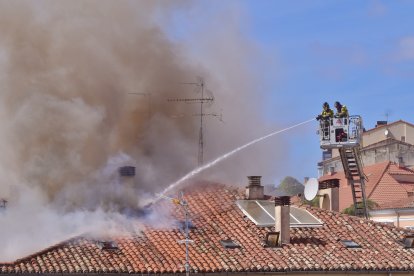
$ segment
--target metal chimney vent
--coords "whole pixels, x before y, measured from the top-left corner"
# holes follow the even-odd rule
[[[133,166],[124,166],[119,168],[119,172],[120,176],[135,176],[136,174],[136,168]]]

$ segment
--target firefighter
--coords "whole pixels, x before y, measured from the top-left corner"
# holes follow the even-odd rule
[[[323,109],[320,115],[319,115],[315,118],[320,121],[320,127],[322,131],[323,137],[322,139],[324,140],[328,140],[330,139],[329,130],[330,121],[333,117],[334,113],[333,112],[330,108],[328,103],[326,101],[323,105]]]
[[[338,118],[348,118],[349,116],[348,111],[346,106],[341,104],[339,101],[336,101],[334,106],[337,110],[335,114],[335,117]]]
[[[323,109],[321,113],[321,114],[316,117],[317,120],[321,120],[328,121],[331,117],[332,119],[334,114],[333,112],[330,108],[328,103],[326,101],[323,105]]]

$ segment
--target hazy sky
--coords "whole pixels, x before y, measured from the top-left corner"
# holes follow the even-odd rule
[[[322,103],[327,100],[333,106],[334,101],[339,100],[347,106],[351,114],[362,114],[366,129],[374,127],[376,120],[384,120],[395,121],[401,119],[413,122],[414,52],[414,19],[412,15],[414,11],[414,1],[351,1],[347,0],[323,1],[247,1],[205,1],[200,6],[179,10],[168,26],[171,37],[178,42],[184,42],[195,47],[190,51],[197,51],[199,44],[194,38],[203,40],[203,29],[207,26],[218,32],[228,24],[236,25],[239,32],[246,37],[258,56],[252,58],[252,67],[260,76],[260,84],[256,90],[264,92],[257,100],[263,102],[263,109],[258,111],[264,113],[266,119],[277,128],[306,120],[320,112]],[[316,176],[316,164],[321,158],[321,152],[318,146],[318,138],[315,134],[317,123],[285,134],[290,143],[290,154],[286,161],[290,164],[286,173],[301,179],[305,176]],[[217,22],[217,14],[221,14],[221,22]],[[223,43],[222,47],[230,47]]]

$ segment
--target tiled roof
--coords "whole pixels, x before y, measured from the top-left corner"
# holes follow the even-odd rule
[[[195,242],[190,246],[189,253],[192,272],[271,272],[328,271],[336,272],[355,271],[414,271],[414,250],[406,249],[399,241],[408,231],[399,228],[325,210],[305,207],[314,215],[324,222],[324,226],[317,228],[291,228],[290,233],[291,243],[280,248],[264,248],[261,242],[269,228],[259,228],[246,218],[236,205],[235,200],[243,198],[243,191],[219,185],[205,185],[200,189],[185,192],[193,225],[197,228],[190,230],[190,238]],[[0,264],[0,273],[108,273],[175,273],[184,272],[185,246],[176,242],[184,238],[183,232],[176,228],[156,229],[147,227],[141,233],[120,237],[112,237],[120,249],[109,251],[100,249],[92,238],[80,237],[72,239],[10,264]],[[179,219],[183,218],[181,207],[165,201],[161,207],[173,208],[173,214]],[[233,239],[241,248],[227,249],[222,246],[220,240]],[[362,246],[357,249],[346,248],[340,240],[352,240]]]
[[[392,165],[394,166],[390,166],[388,173],[392,174],[393,175],[414,175],[414,171],[411,169],[404,167],[399,166],[395,164]]]
[[[397,209],[410,208],[414,208],[414,197],[410,196],[412,197],[406,197],[408,198],[393,201],[387,202],[381,205],[380,207],[374,209],[377,209],[375,210],[386,209]]]
[[[393,176],[400,175],[414,175],[414,171],[400,167],[394,163],[390,162],[384,162],[364,167],[364,172],[368,178],[365,188],[368,199],[370,199],[381,206],[391,201],[401,200],[408,197],[407,191],[408,192],[413,190],[414,185],[405,182],[399,181]],[[340,180],[340,198],[339,207],[341,211],[353,204],[351,185],[348,185],[343,171],[332,175],[324,175],[319,180],[321,181],[336,178]]]

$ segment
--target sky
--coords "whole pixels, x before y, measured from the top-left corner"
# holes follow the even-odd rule
[[[414,11],[414,1],[399,1],[361,0],[309,1],[300,0],[288,1],[200,1],[198,7],[179,9],[167,27],[172,40],[189,44],[192,52],[199,48],[197,37],[203,38],[203,31],[208,25],[210,32],[220,32],[220,26],[231,24],[238,26],[234,29],[246,38],[257,56],[252,58],[251,65],[259,76],[258,88],[261,92],[257,100],[262,102],[264,119],[276,129],[299,123],[313,117],[321,111],[322,102],[328,101],[333,108],[334,101],[339,101],[346,105],[350,113],[361,115],[366,129],[373,128],[378,120],[396,121],[401,119],[413,123],[414,51],[414,19],[412,15]],[[289,154],[285,160],[290,163],[285,173],[301,179],[306,176],[317,176],[317,162],[321,160],[321,154],[316,133],[316,122],[285,134],[289,144]]]

